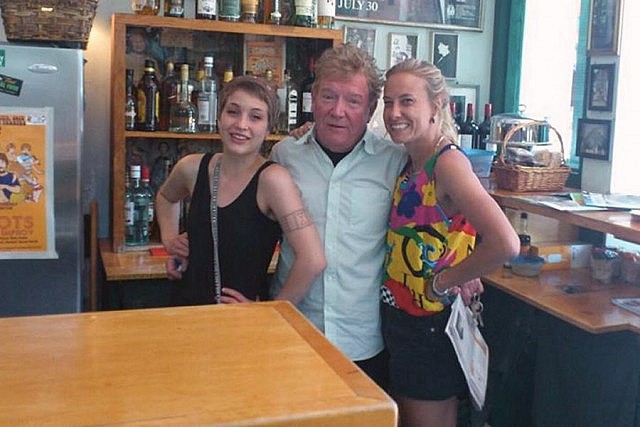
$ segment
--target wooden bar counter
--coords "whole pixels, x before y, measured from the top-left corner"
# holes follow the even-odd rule
[[[0,319],[0,425],[218,425],[233,426],[266,425],[325,426],[334,425],[373,426],[395,426],[397,419],[396,404],[360,370],[325,339],[291,304],[283,301],[248,304],[167,308],[11,318]]]

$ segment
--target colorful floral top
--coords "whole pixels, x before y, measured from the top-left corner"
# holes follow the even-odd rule
[[[433,302],[427,299],[425,292],[424,285],[435,273],[459,263],[471,253],[475,245],[476,231],[461,213],[449,218],[438,204],[436,198],[436,180],[434,176],[434,170],[437,159],[445,150],[458,149],[457,145],[449,144],[443,148],[426,163],[425,168],[416,175],[411,176],[407,167],[398,178],[396,182],[386,241],[387,247],[381,296],[383,302],[398,308],[410,314],[420,316],[434,314],[443,310],[444,306],[441,302]]]

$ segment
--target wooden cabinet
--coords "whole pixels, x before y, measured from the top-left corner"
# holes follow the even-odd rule
[[[216,73],[222,78],[220,67],[228,63],[233,65],[235,73],[244,72],[244,50],[246,41],[282,41],[286,54],[283,66],[294,70],[305,70],[308,56],[317,56],[326,48],[339,44],[343,39],[343,30],[316,29],[290,26],[278,26],[259,24],[250,24],[127,14],[114,14],[112,18],[111,63],[111,131],[112,153],[111,196],[111,232],[114,252],[120,252],[130,249],[145,249],[140,247],[124,247],[124,216],[125,172],[133,144],[143,142],[154,148],[163,143],[188,145],[216,144],[220,136],[215,134],[179,134],[161,131],[153,132],[125,131],[124,121],[125,93],[125,72],[131,62],[132,35],[134,31],[149,35],[156,41],[156,46],[146,46],[146,51],[138,56],[151,55],[159,48],[178,51],[190,61],[194,59],[194,55],[203,51],[220,53]],[[267,140],[273,142],[281,139],[280,135],[272,135]],[[137,74],[136,80],[142,75]],[[160,67],[164,64],[157,62]]]

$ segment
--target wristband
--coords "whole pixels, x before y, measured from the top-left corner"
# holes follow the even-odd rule
[[[451,289],[449,288],[443,291],[439,291],[436,287],[436,285],[440,276],[442,272],[438,272],[432,277],[431,282],[431,290],[434,295],[440,299],[443,299],[447,297],[451,294]]]

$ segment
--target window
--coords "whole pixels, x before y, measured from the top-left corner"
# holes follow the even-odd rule
[[[640,134],[637,121],[640,117],[640,82],[637,77],[637,62],[640,57],[638,46],[640,42],[640,27],[636,21],[640,13],[640,2],[636,0],[624,1],[621,26],[620,53],[617,79],[617,95],[614,99],[614,125],[613,138],[614,138],[611,167],[611,192],[640,195],[640,177],[638,171],[638,165],[640,158]]]
[[[523,116],[541,120],[546,118],[559,131],[564,143],[565,156],[569,158],[569,163],[574,169],[580,165],[573,146],[576,117],[582,114],[582,103],[584,84],[584,54],[580,55],[585,49],[581,50],[580,21],[583,0],[536,0],[526,2],[519,101],[524,111]]]

